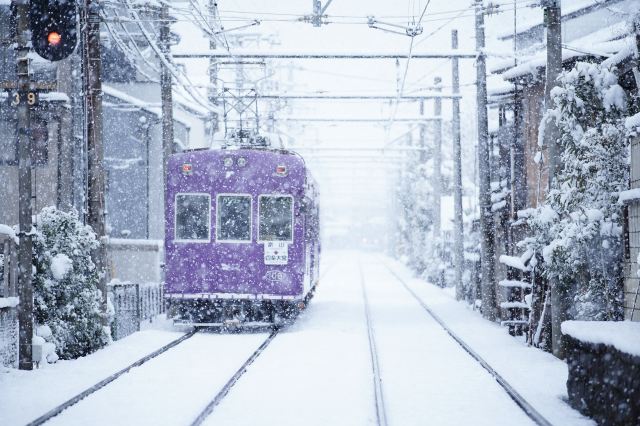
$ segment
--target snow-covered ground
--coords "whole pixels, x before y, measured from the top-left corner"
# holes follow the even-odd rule
[[[325,272],[314,300],[294,325],[277,336],[204,423],[211,425],[358,425],[375,424],[374,394],[362,289],[363,281],[368,295],[382,378],[382,388],[388,422],[392,425],[521,425],[533,424],[489,374],[453,341],[407,292],[388,268],[403,279],[436,313],[482,356],[554,425],[585,425],[593,423],[565,404],[567,368],[564,363],[509,336],[504,328],[480,319],[478,313],[453,300],[450,293],[412,278],[407,269],[388,258],[370,253],[332,252],[323,257]],[[262,333],[220,335],[211,333],[201,333],[123,376],[53,419],[52,424],[119,424],[166,425],[189,424],[267,335]],[[168,330],[147,330],[128,337],[92,355],[76,361],[63,362],[34,372],[4,371],[0,374],[0,425],[24,424],[119,369],[179,336],[181,332]]]

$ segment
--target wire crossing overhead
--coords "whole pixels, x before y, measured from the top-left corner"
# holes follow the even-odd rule
[[[361,53],[341,53],[331,52],[323,53],[287,52],[276,52],[266,53],[262,52],[242,51],[239,50],[234,52],[203,50],[205,51],[183,52],[177,52],[173,54],[173,58],[180,59],[215,58],[224,59],[246,59],[250,58],[273,59],[450,59],[454,58],[469,59],[475,59],[477,55],[476,51],[460,51],[456,50],[450,51],[423,53],[387,53],[383,52]]]
[[[294,94],[284,94],[280,95],[276,94],[257,95],[257,99],[263,99],[267,100],[280,99],[287,100],[291,99],[298,100],[398,100],[417,101],[429,99],[446,99],[461,98],[462,94],[441,94],[436,93],[432,94],[404,96],[399,97],[396,95],[306,95],[302,94],[298,95]]]

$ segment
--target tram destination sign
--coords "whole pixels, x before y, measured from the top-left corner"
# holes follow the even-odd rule
[[[288,264],[288,243],[281,241],[274,241],[270,242],[264,242],[264,261],[265,265],[284,265]]]

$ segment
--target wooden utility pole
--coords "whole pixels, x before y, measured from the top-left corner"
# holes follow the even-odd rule
[[[460,120],[460,100],[457,96],[452,99],[452,134],[453,156],[453,181],[454,203],[454,253],[456,296],[458,300],[462,299],[464,294],[462,278],[464,262],[463,249],[463,238],[464,234],[463,227],[462,192],[462,162],[461,143]],[[452,90],[453,94],[460,94],[459,71],[459,62],[458,57],[452,56],[451,60],[452,66]],[[452,30],[451,34],[452,38],[452,50],[458,49],[458,35],[457,30]]]
[[[28,56],[30,43],[29,18],[29,4],[26,0],[14,1],[16,17],[17,85],[17,116],[18,120],[17,137],[19,160],[18,174],[19,188],[19,205],[18,292],[20,302],[18,306],[19,338],[19,356],[18,365],[21,370],[33,370],[32,350],[33,322],[32,252],[32,165],[30,107],[27,98],[30,87],[29,62]]]
[[[218,105],[218,88],[217,84],[218,80],[218,70],[217,59],[213,58],[209,58],[209,67],[208,69],[210,86],[208,92],[208,99],[210,104],[214,105]],[[208,8],[210,20],[209,21],[209,25],[210,29],[215,29],[217,17],[217,7],[216,0],[209,0],[209,4]],[[210,146],[213,146],[214,135],[218,130],[219,126],[217,113],[212,113],[212,118],[210,126]],[[217,47],[216,39],[212,33],[209,37],[209,47],[211,51],[215,51]]]
[[[163,178],[166,185],[168,162],[169,158],[173,151],[174,138],[173,117],[172,88],[172,78],[169,66],[171,61],[170,50],[170,20],[168,4],[164,1],[161,6],[160,17],[159,42],[159,48],[165,60],[161,60],[160,78],[161,92],[162,124],[163,160]]]
[[[496,320],[497,316],[496,293],[494,279],[494,264],[495,260],[494,245],[494,227],[491,206],[491,185],[490,154],[488,134],[487,101],[485,44],[483,5],[481,0],[475,0],[475,15],[476,49],[478,56],[476,60],[477,88],[477,109],[478,157],[479,187],[481,264],[481,270],[482,276],[481,285],[482,312],[484,317],[492,321]]]
[[[551,92],[553,88],[557,86],[557,78],[562,70],[561,10],[560,5],[560,0],[545,0],[541,3],[544,10],[544,21],[547,28],[547,59],[545,89],[545,109],[552,108]],[[561,323],[568,319],[567,315],[570,301],[568,299],[570,295],[569,289],[554,279],[550,279],[552,346],[553,354],[559,358],[565,358],[565,349],[561,329]],[[554,180],[562,167],[561,156],[562,148],[559,142],[559,133],[555,123],[546,122],[544,133],[544,144],[548,149],[548,186],[550,190]]]
[[[101,58],[99,1],[95,0],[85,0],[83,12],[83,32],[83,53],[85,100],[87,155],[88,159],[88,204],[87,221],[97,236],[100,245],[91,255],[99,274],[99,280],[98,287],[102,295],[102,310],[105,314],[107,309],[106,242],[105,177],[104,164],[102,92],[101,85]]]

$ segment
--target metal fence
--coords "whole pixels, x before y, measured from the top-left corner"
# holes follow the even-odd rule
[[[162,283],[147,283],[143,284],[131,283],[113,283],[109,285],[109,297],[114,308],[115,314],[112,326],[112,335],[115,340],[120,339],[140,330],[140,326],[143,321],[152,320],[156,316],[165,312],[164,301],[164,292]]]

